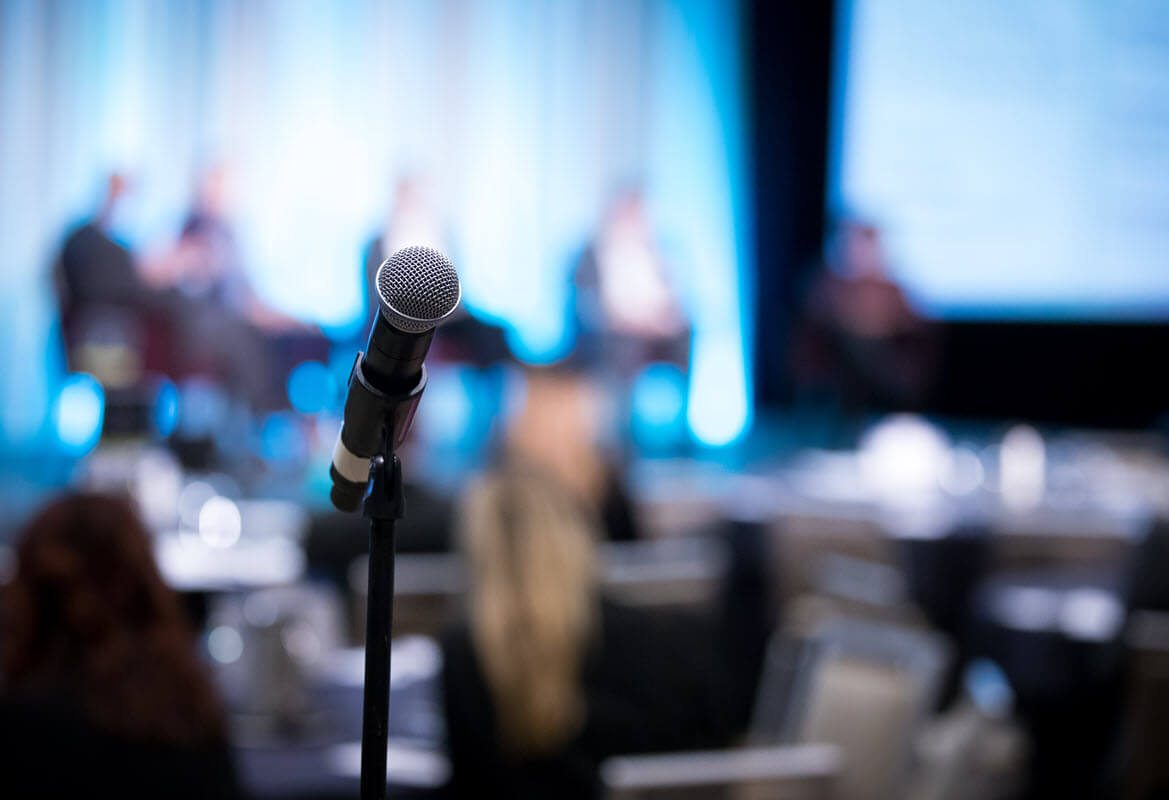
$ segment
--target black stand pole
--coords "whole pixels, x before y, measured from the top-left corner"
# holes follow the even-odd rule
[[[387,755],[393,589],[394,585],[395,522],[405,514],[400,463],[387,436],[384,454],[373,459],[371,490],[364,503],[364,516],[370,520],[370,545],[368,577],[360,796],[362,800],[384,800],[387,787]]]

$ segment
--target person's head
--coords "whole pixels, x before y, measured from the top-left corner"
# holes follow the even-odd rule
[[[887,274],[887,268],[880,228],[874,223],[856,217],[847,217],[839,221],[831,238],[827,250],[827,259],[830,267],[844,278],[854,279],[885,278]]]
[[[107,177],[104,195],[102,202],[104,207],[111,207],[127,194],[130,188],[129,178],[121,172],[113,172]]]
[[[155,564],[148,534],[127,500],[95,494],[71,494],[51,503],[30,522],[16,546],[16,570],[0,601],[0,660],[6,691],[77,695],[92,724],[122,736],[180,742],[213,740],[223,735],[223,723],[216,695],[197,658],[191,633],[178,597],[164,584]]]
[[[619,186],[609,202],[605,214],[603,228],[608,231],[643,230],[648,226],[644,190],[640,182],[630,180]]]
[[[412,211],[420,205],[424,204],[425,196],[423,181],[418,175],[412,172],[407,172],[399,175],[394,184],[392,205],[395,213],[399,213]]]
[[[605,486],[606,468],[601,447],[606,412],[603,392],[582,366],[569,360],[561,364],[526,368],[524,401],[516,414],[507,422],[504,441],[507,459],[535,466],[544,471],[585,505],[599,506]]]
[[[112,171],[105,179],[100,190],[100,197],[94,219],[101,227],[106,228],[124,227],[124,220],[120,218],[125,216],[122,211],[126,205],[126,200],[132,189],[132,184],[129,178],[123,171]]]
[[[556,750],[575,734],[583,720],[584,706],[580,677],[589,639],[597,622],[597,567],[595,527],[573,499],[537,472],[513,469],[482,477],[467,493],[461,511],[461,543],[468,560],[470,580],[469,609],[473,641],[494,701],[502,739],[508,748],[519,755],[533,755]]]
[[[231,170],[227,162],[219,160],[208,163],[196,177],[194,189],[193,208],[201,214],[217,219],[223,219],[229,216],[233,190]]]

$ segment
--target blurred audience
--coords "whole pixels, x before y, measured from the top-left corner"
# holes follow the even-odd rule
[[[5,753],[5,795],[18,797],[111,796],[123,798],[229,798],[238,795],[222,712],[213,686],[197,657],[192,634],[177,597],[163,582],[155,565],[149,537],[128,502],[99,495],[72,495],[52,503],[30,523],[16,547],[17,567],[0,604],[0,659],[3,680],[0,698],[0,752]]]
[[[730,738],[718,682],[714,626],[699,617],[623,606],[602,596],[598,589],[597,527],[572,496],[535,469],[510,469],[484,477],[468,491],[460,530],[470,574],[466,619],[444,637],[444,697],[454,796],[528,798],[598,796],[598,764],[609,755],[718,746]]]
[[[937,360],[936,338],[929,325],[914,308],[912,302],[891,275],[879,227],[861,220],[847,219],[839,224],[827,247],[824,263],[812,278],[802,304],[802,319],[797,320],[792,359],[797,389],[811,400],[831,396],[848,412],[904,410],[919,408],[930,387]]]

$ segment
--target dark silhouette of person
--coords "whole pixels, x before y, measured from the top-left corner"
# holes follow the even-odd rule
[[[121,307],[131,306],[140,301],[144,288],[136,271],[132,254],[126,246],[113,238],[110,227],[117,210],[129,191],[129,180],[123,175],[115,173],[108,177],[102,199],[95,214],[68,235],[61,250],[58,266],[66,301],[71,309],[97,304]]]
[[[468,560],[469,588],[466,616],[443,636],[443,687],[454,797],[589,798],[600,796],[598,766],[613,754],[692,749],[726,745],[732,731],[720,683],[719,646],[713,620],[701,616],[628,606],[603,597],[598,583],[597,527],[572,496],[535,470],[510,468],[484,477],[468,494],[461,525],[461,544]]]
[[[936,360],[936,337],[929,323],[919,314],[902,288],[891,278],[880,230],[873,224],[848,218],[839,224],[828,246],[824,262],[814,274],[804,295],[802,313],[793,338],[792,359],[794,378],[799,392],[834,396],[846,412],[913,410],[920,406],[931,387]]]
[[[137,380],[148,363],[164,361],[165,343],[171,339],[169,326],[157,307],[152,290],[140,278],[133,254],[127,245],[117,240],[113,232],[114,222],[132,186],[126,176],[115,172],[107,178],[100,203],[93,216],[69,232],[64,241],[55,264],[54,278],[68,365],[72,370],[92,372],[108,389],[128,386]],[[122,358],[101,360],[91,356],[104,351],[121,353]]]
[[[1,779],[7,797],[233,798],[239,795],[219,700],[195,650],[194,639],[177,596],[164,584],[155,564],[149,536],[126,499],[78,493],[52,502],[30,522],[16,546],[16,572],[0,596],[0,667],[4,676],[0,698],[0,749],[4,762]]]

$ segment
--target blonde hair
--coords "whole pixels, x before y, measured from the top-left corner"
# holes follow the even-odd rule
[[[596,539],[593,527],[575,502],[555,484],[530,471],[513,469],[483,478],[470,489],[463,506],[462,537],[470,569],[469,609],[472,637],[495,707],[501,738],[508,749],[522,756],[555,751],[576,733],[584,717],[581,672],[589,637],[596,623]]]
[[[582,503],[590,507],[599,505],[605,488],[606,471],[599,444],[601,420],[605,413],[603,396],[587,377],[550,368],[532,368],[527,371],[525,401],[516,416],[509,422],[505,435],[505,445],[508,458],[532,465],[555,480]]]

